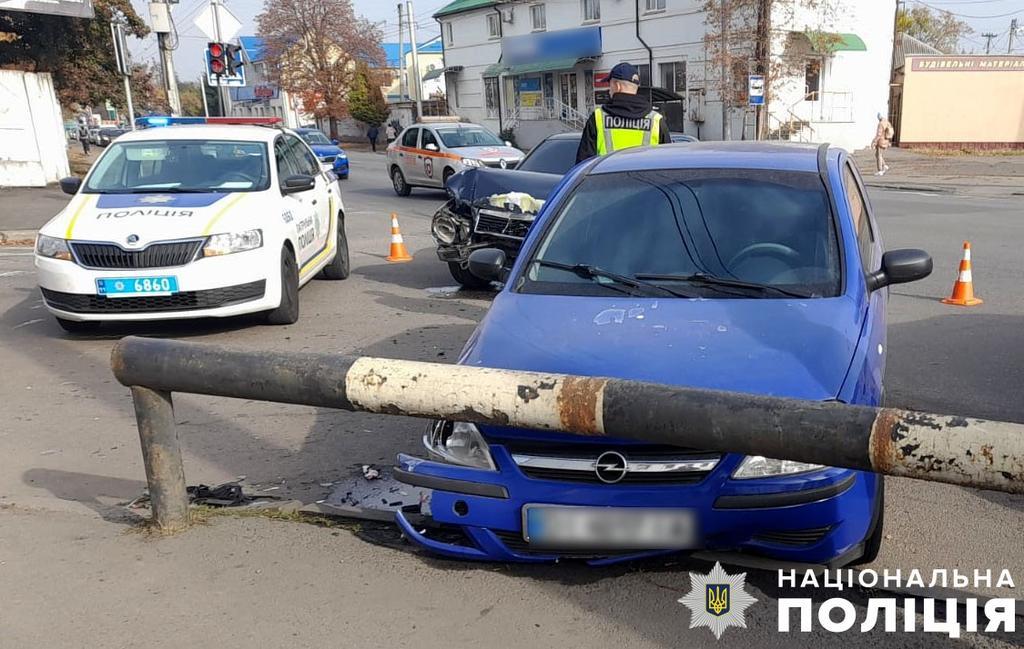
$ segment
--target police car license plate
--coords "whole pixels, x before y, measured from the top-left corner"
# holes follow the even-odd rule
[[[124,297],[170,295],[179,292],[177,278],[173,276],[160,276],[158,277],[114,278],[96,279],[97,291],[99,295],[113,298]]]
[[[623,549],[681,549],[694,547],[697,539],[695,517],[691,509],[662,509],[537,505],[525,505],[523,509],[523,537],[533,546],[588,548],[608,550]]]

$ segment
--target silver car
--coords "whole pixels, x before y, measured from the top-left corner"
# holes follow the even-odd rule
[[[465,123],[437,123],[433,124],[415,124],[404,129],[396,140],[387,149],[387,169],[396,193],[401,196],[409,196],[412,187],[443,188],[452,174],[471,167],[487,167],[507,169],[514,169],[524,157],[524,153],[482,126]]]

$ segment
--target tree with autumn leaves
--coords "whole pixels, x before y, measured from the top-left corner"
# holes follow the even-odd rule
[[[95,19],[88,19],[17,11],[0,12],[0,68],[51,73],[59,101],[67,110],[76,104],[80,106],[103,106],[108,100],[116,107],[124,109],[126,105],[122,79],[116,68],[111,42],[110,21],[114,12],[121,10],[127,19],[126,31],[130,37],[143,38],[150,30],[134,10],[130,0],[94,0]],[[145,65],[135,65],[132,70],[131,85],[137,110],[144,110],[161,102],[152,68]]]
[[[377,26],[354,12],[351,0],[267,0],[263,12],[257,18],[258,33],[265,41],[265,56],[272,79],[282,88],[300,99],[306,111],[319,118],[328,118],[332,137],[337,137],[337,120],[350,114],[349,97],[353,88],[362,83],[360,75],[368,68],[381,68],[384,57],[381,45],[381,33]]]

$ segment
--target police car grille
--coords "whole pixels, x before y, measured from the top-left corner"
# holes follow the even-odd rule
[[[480,210],[477,216],[476,232],[484,234],[493,234],[516,238],[524,238],[529,230],[530,222],[518,219],[514,219],[502,216],[496,212],[486,211]]]
[[[262,298],[265,292],[265,279],[253,282],[210,290],[181,292],[171,295],[112,298],[90,294],[76,294],[53,291],[45,288],[41,289],[45,301],[52,308],[73,313],[147,313],[171,311],[181,311],[216,308]]]
[[[483,162],[486,167],[493,168],[503,168],[511,170],[517,166],[517,162],[510,161],[506,161],[506,167],[501,167],[501,162],[496,160],[484,160]]]
[[[199,249],[204,244],[202,239],[189,240],[154,244],[140,250],[126,250],[115,244],[71,242],[71,248],[78,263],[84,267],[98,269],[137,269],[173,267],[185,265],[194,259]]]

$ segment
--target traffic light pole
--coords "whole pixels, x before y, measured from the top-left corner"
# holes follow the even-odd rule
[[[414,86],[416,97],[417,113],[419,121],[422,121],[423,116],[422,91],[422,82],[418,60],[418,47],[415,32],[415,23],[416,21],[412,1],[407,0],[406,7],[407,21],[409,25],[410,39],[410,44],[412,55],[412,65],[413,69],[412,74],[415,79]]]
[[[212,13],[216,42],[223,43],[219,17],[218,0],[210,0],[211,11]],[[228,116],[229,107],[227,87],[219,85],[222,116]],[[220,78],[217,83],[220,84]]]

